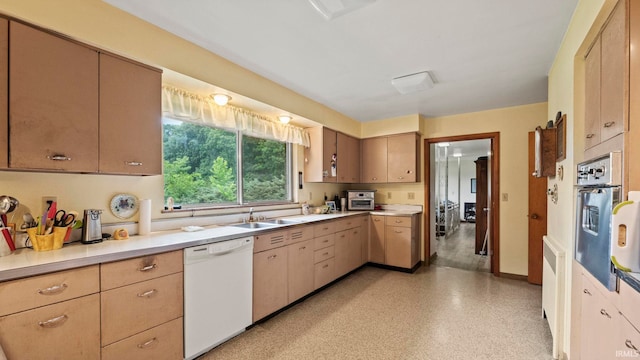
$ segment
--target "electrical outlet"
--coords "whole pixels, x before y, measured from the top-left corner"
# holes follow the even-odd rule
[[[390,199],[392,198],[392,193],[390,192],[387,193],[387,198]]]
[[[49,204],[52,202],[57,202],[57,197],[55,196],[43,196],[42,199],[41,210],[39,214],[41,214],[45,212],[49,207]]]
[[[502,201],[506,201],[504,202],[508,201],[508,193],[502,193]]]
[[[408,199],[410,200],[414,200],[415,198],[415,193],[413,192],[408,192]]]

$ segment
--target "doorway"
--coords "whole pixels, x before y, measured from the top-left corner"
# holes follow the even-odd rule
[[[427,204],[425,214],[425,258],[435,265],[441,265],[477,271],[487,271],[499,276],[499,211],[498,203],[499,185],[499,133],[477,134],[425,139],[425,184],[425,204]]]

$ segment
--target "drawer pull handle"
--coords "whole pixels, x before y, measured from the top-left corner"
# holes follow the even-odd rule
[[[125,164],[128,166],[142,166],[143,164],[142,162],[134,161],[125,161]]]
[[[605,128],[608,128],[614,125],[615,123],[615,121],[610,121],[612,122],[606,122],[604,125]]]
[[[590,139],[594,137],[596,135],[592,133],[589,134],[587,134],[586,137],[588,139]]]
[[[38,293],[42,295],[53,295],[58,294],[62,292],[68,287],[67,284],[63,283],[59,285],[55,285],[45,289],[40,289],[39,288]]]
[[[158,291],[155,289],[150,289],[152,290],[146,291],[147,292],[137,294],[138,297],[149,297],[156,293]]]
[[[638,350],[634,345],[630,339],[626,339],[625,343],[626,347],[633,350],[637,353],[638,353]]]
[[[328,256],[329,254],[330,253],[327,252],[323,253],[323,256]]]
[[[374,221],[378,222],[382,220],[378,218],[376,218],[375,217]]]
[[[610,319],[611,319],[611,316],[607,313],[605,309],[601,309],[600,312],[603,316],[605,316]]]
[[[73,159],[63,154],[56,154],[51,156],[48,155],[47,158],[53,161],[70,161]]]
[[[402,231],[396,230],[394,232],[399,234],[403,232]]]
[[[405,177],[400,176],[400,177],[397,178],[401,180]]]
[[[305,250],[306,248],[306,246],[303,246],[298,249],[300,250]]]
[[[148,265],[138,269],[138,271],[144,272],[153,270],[154,269],[157,267],[157,264],[153,263],[155,264]]]
[[[328,268],[328,266],[330,265],[326,264],[322,267],[324,268]]]
[[[330,240],[327,239],[323,240],[323,243],[328,243],[328,241]]]
[[[277,256],[275,253],[274,255],[270,255],[268,258],[268,260],[271,260],[276,258]]]
[[[143,343],[137,345],[138,348],[143,349],[144,349],[150,346],[157,341],[157,338],[155,337]]]
[[[38,322],[38,325],[44,328],[53,328],[59,326],[60,326],[65,323],[68,318],[68,316],[66,315],[63,315],[50,319],[46,321],[42,321]]]
[[[588,289],[584,289],[583,292],[584,293],[590,296],[592,295],[589,291]]]
[[[395,220],[395,223],[402,223],[402,220]]]

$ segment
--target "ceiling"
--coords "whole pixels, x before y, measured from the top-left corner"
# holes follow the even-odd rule
[[[329,20],[322,17],[307,0],[191,0],[187,2],[168,0],[104,0],[107,2],[203,47],[237,64],[359,121],[363,122],[413,114],[421,114],[428,117],[456,114],[547,101],[547,76],[578,0],[377,0],[357,10]],[[435,87],[403,96],[390,84],[393,78],[428,70],[436,82]]]

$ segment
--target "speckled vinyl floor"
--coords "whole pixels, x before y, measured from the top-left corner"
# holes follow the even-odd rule
[[[433,259],[432,265],[452,267],[465,270],[490,272],[490,264],[489,257],[481,255],[475,254],[475,223],[463,223],[447,238],[442,237],[437,239],[436,257]]]
[[[546,321],[541,316],[541,287],[517,280],[498,278],[486,273],[432,266],[419,268],[413,275],[371,267],[364,267],[332,286],[251,329],[205,354],[200,359],[407,359],[449,360],[454,359],[551,359],[551,337]]]

